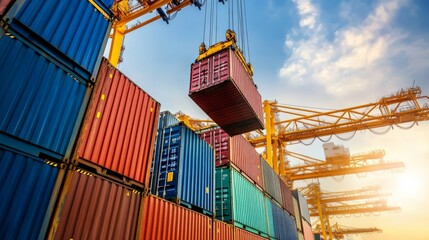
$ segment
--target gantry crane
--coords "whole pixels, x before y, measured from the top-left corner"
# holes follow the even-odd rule
[[[117,0],[113,5],[112,9],[117,19],[113,24],[111,37],[112,41],[109,56],[109,60],[112,65],[116,67],[120,61],[121,57],[121,52],[123,49],[123,43],[125,35],[159,19],[162,19],[168,23],[170,19],[169,15],[175,13],[188,6],[193,5],[201,9],[202,4],[197,0]],[[138,20],[142,17],[154,11],[156,11],[158,14],[142,21]]]
[[[363,234],[374,233],[382,233],[382,230],[378,228],[373,227],[369,228],[360,228],[344,226],[340,225],[337,223],[332,226],[332,233],[333,239],[342,239],[347,235]],[[315,229],[312,231],[316,234],[322,234],[322,229],[320,225],[317,225]]]
[[[332,227],[330,223],[329,216],[336,215],[354,214],[361,213],[370,214],[368,213],[387,211],[396,211],[401,209],[397,207],[388,206],[385,199],[380,199],[379,198],[389,196],[391,194],[381,192],[381,187],[369,187],[351,191],[333,192],[328,192],[320,190],[320,184],[313,183],[301,190],[302,194],[306,197],[309,207],[310,216],[319,218],[314,224],[314,229],[324,237],[324,239],[335,239],[335,228]],[[361,202],[361,200],[375,199],[379,200],[368,202]]]
[[[376,102],[338,110],[321,111],[305,108],[301,108],[280,104],[275,101],[264,101],[263,106],[265,114],[265,132],[259,131],[247,135],[248,141],[257,148],[265,147],[266,159],[276,172],[282,175],[286,174],[284,160],[286,144],[292,144],[302,142],[302,140],[319,138],[326,136],[331,136],[346,133],[354,133],[360,130],[369,130],[374,131],[375,128],[401,126],[397,124],[408,123],[413,123],[429,120],[429,96],[421,96],[421,90],[418,86],[412,88],[401,90],[390,96],[384,97]],[[315,175],[319,173],[316,168]]]

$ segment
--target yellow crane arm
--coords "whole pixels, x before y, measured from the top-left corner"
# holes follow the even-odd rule
[[[363,213],[386,212],[400,211],[402,209],[399,207],[395,207],[389,206],[385,203],[381,202],[377,202],[373,203],[362,203],[351,205],[328,206],[323,207],[323,214],[326,216],[339,215],[358,214]],[[319,215],[318,209],[315,207],[310,207],[312,208],[309,208],[311,218],[312,217],[318,217]]]
[[[332,226],[332,233],[334,238],[336,239],[340,239],[344,238],[344,235],[360,234],[371,233],[381,233],[382,231],[381,229],[373,227],[369,228],[359,228],[351,227],[341,226],[337,223]],[[321,234],[322,230],[320,225],[317,225],[313,232],[317,234]]]

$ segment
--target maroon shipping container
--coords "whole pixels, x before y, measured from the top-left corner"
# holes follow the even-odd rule
[[[303,219],[302,218],[302,223],[304,239],[307,240],[314,240],[314,235],[311,227],[309,223]]]
[[[243,136],[239,135],[232,137],[229,136],[225,131],[220,128],[215,128],[200,134],[200,137],[210,144],[215,150],[216,167],[229,164],[231,162],[240,170],[246,175],[254,181],[259,186],[263,187],[262,170],[259,155],[254,148]]]
[[[3,14],[6,8],[12,1],[13,0],[0,0],[0,15],[4,15]]]
[[[85,117],[83,128],[81,131],[78,144],[78,150],[76,158],[85,160],[134,180],[147,186],[153,154],[154,143],[159,116],[160,104],[135,84],[118,70],[111,66],[107,60],[103,58],[98,74],[93,95],[91,99],[90,105]]]
[[[64,189],[61,195],[59,206],[60,206],[55,215],[50,234],[49,239],[134,239],[137,231],[139,213],[141,202],[141,197],[140,193],[132,189],[110,181],[98,176],[79,173],[74,171],[69,173],[67,181],[71,185]]]
[[[264,128],[263,119],[262,102],[261,97],[252,79],[246,71],[234,51],[228,48],[195,63],[191,65],[191,71],[189,95],[198,106],[214,121],[231,136],[255,130]]]
[[[267,238],[264,238],[258,235],[254,234],[242,229],[236,227],[234,230],[234,239],[237,240],[264,240]]]
[[[294,208],[292,192],[287,186],[280,176],[279,177],[280,186],[282,198],[282,207],[292,215],[295,216],[295,212]]]
[[[181,240],[185,239],[190,240],[213,239],[212,219],[196,212],[160,198],[150,195],[143,200],[142,213],[141,219],[142,219],[141,227],[139,235],[139,239],[144,240],[156,240],[160,239],[167,240]]]
[[[227,224],[227,223],[216,220],[214,220],[215,224],[215,240],[234,240],[234,229],[233,225]]]

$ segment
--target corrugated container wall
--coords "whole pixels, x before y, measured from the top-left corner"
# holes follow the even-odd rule
[[[303,227],[303,231],[304,239],[307,240],[314,240],[314,235],[310,224],[307,222],[303,220],[302,223]]]
[[[160,239],[167,240],[207,240],[213,239],[212,219],[208,217],[175,204],[151,195],[144,198],[141,214],[142,221],[138,239],[145,240],[156,240]]]
[[[66,72],[17,39],[13,39],[5,36],[0,39],[0,93],[1,97],[0,104],[0,132],[13,137],[17,141],[24,141],[41,147],[55,158],[62,158],[66,152],[70,142],[74,140],[81,117],[80,112],[83,112],[86,102],[85,95],[90,93],[86,84],[76,81],[71,72]],[[1,142],[7,145],[12,145],[13,141]],[[38,156],[38,153],[31,153]],[[20,59],[15,61],[10,59]]]
[[[103,58],[100,68],[92,97],[85,118],[79,138],[76,160],[83,159],[120,174],[148,186],[150,166],[152,160],[154,143],[159,115],[160,104],[118,70],[111,66],[109,62]]]
[[[298,204],[299,206],[301,217],[309,223],[311,224],[310,216],[309,212],[308,205],[306,198],[300,193],[299,192],[298,190],[294,190],[293,192],[293,196],[298,200]]]
[[[157,176],[152,178],[152,193],[164,198],[174,200],[180,200],[181,203],[188,204],[204,210],[213,213],[214,197],[214,152],[212,147],[184,124],[181,124],[165,128],[158,132],[158,136],[160,145],[156,147],[161,151],[156,151],[159,155],[154,156],[154,166],[157,166],[153,173]]]
[[[216,168],[216,218],[219,220],[231,223],[241,228],[260,234],[264,236],[268,234],[266,222],[264,199],[263,193],[254,185],[233,168],[225,166]]]
[[[302,227],[301,214],[300,212],[298,200],[294,197],[293,198],[293,202],[295,217],[295,219],[297,227],[298,230],[302,231]]]
[[[214,240],[234,240],[234,226],[217,220],[214,220],[215,232]]]
[[[168,111],[164,111],[160,113],[159,121],[158,126],[158,130],[175,125],[179,124],[179,120],[170,112]]]
[[[266,238],[260,236],[247,231],[239,228],[234,228],[234,239],[237,240],[265,240]]]
[[[51,201],[55,199],[65,171],[45,163],[43,159],[34,157],[0,146],[0,190],[2,194],[0,208],[0,227],[1,239],[44,239],[45,234],[52,209],[52,205]]]
[[[71,177],[69,188],[61,195],[66,197],[61,200],[60,207],[61,205],[60,214],[54,220],[52,232],[54,239],[135,239],[138,225],[138,220],[141,201],[141,197],[140,193],[132,189],[104,179],[96,175],[88,175],[76,172],[70,172],[69,177]]]
[[[245,70],[235,52],[228,48],[191,65],[191,71],[189,95],[198,106],[214,121],[231,136],[255,130],[264,128],[263,120],[262,103],[261,97],[252,79]]]
[[[292,192],[287,186],[280,176],[279,177],[279,181],[281,190],[282,198],[282,207],[288,211],[291,215],[295,216],[295,212],[294,209]]]
[[[268,200],[267,205],[271,204],[272,214],[273,220],[272,220],[275,236],[274,234],[275,239],[282,240],[296,239],[298,238],[296,225],[295,220],[290,214],[285,211],[278,205],[270,200],[266,199]]]
[[[201,138],[208,142],[215,150],[216,166],[221,166],[229,164],[231,162],[249,177],[258,185],[262,187],[263,186],[262,171],[259,155],[254,148],[243,136],[239,135],[232,137],[229,136],[225,131],[220,128],[214,128],[200,134]]]
[[[282,195],[280,187],[279,178],[279,177],[265,160],[265,159],[261,158],[261,162],[263,174],[264,184],[264,190],[276,201],[280,204],[282,203]]]
[[[111,23],[110,19],[105,19],[112,16],[111,12],[106,6],[104,9],[106,17],[94,6],[95,2],[76,0],[64,1],[48,0],[46,1],[25,1],[17,13],[10,13],[10,23],[12,28],[17,28],[14,26],[24,25],[39,36],[50,45],[57,49],[75,62],[90,74],[94,73],[103,53],[107,40],[110,29]],[[111,5],[114,0],[103,0],[103,5]]]

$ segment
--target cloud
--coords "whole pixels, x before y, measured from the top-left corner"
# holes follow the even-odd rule
[[[429,43],[412,38],[409,33],[394,27],[393,21],[402,7],[406,6],[406,2],[401,0],[391,1],[380,1],[374,7],[361,21],[347,21],[329,37],[331,33],[324,25],[318,9],[308,0],[294,0],[300,19],[300,28],[294,29],[286,36],[285,47],[291,54],[279,72],[279,77],[288,84],[299,85],[316,84],[323,88],[326,93],[332,96],[343,96],[353,92],[357,93],[377,88],[387,82],[398,87],[403,87],[404,81],[411,84],[410,74],[427,69],[429,65],[427,61],[421,62],[423,58],[429,56]],[[337,17],[341,19],[345,18],[351,8],[343,8],[344,13],[340,12]],[[406,63],[400,66],[398,62]]]

